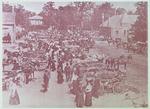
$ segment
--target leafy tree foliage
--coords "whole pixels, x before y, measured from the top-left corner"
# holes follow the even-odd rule
[[[115,9],[111,7],[114,6],[110,3],[106,2],[102,4],[97,6],[94,8],[94,12],[92,16],[92,21],[91,19],[93,29],[99,29],[99,27],[102,23],[103,21],[107,20],[107,19],[115,14]]]
[[[139,15],[137,20],[134,25],[133,25],[131,30],[133,35],[135,36],[135,40],[138,41],[143,41],[143,42],[147,41],[147,34],[148,36],[147,31],[147,27],[148,29],[147,25],[148,21],[147,23],[147,2],[138,2],[136,5],[137,9],[136,7],[136,14]]]
[[[116,13],[118,15],[119,15],[123,14],[127,12],[124,8],[117,8]]]

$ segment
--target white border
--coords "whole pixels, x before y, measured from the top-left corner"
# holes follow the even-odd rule
[[[45,2],[49,1],[58,2],[71,2],[80,1],[84,1],[99,2],[106,2],[104,1],[113,2],[132,2],[145,1],[145,2],[147,1],[148,3],[148,17],[149,19],[150,14],[149,12],[150,10],[149,4],[149,0],[2,0],[4,1],[8,1],[16,3],[23,2],[34,2],[32,1],[37,2]],[[150,78],[149,69],[148,70],[148,97],[149,105],[148,103],[149,107],[147,108],[144,109],[148,109],[150,106],[150,80],[149,82]],[[0,2],[0,11],[1,9],[0,13],[0,17],[1,15],[0,20],[0,27],[1,27],[0,31],[0,35],[2,36],[2,6],[2,2]],[[1,88],[0,92],[1,100],[0,98],[1,109],[2,107],[2,87],[0,87]],[[0,69],[1,73],[0,74],[0,79],[1,77],[2,78],[2,64],[0,64]],[[2,51],[2,37],[1,36],[0,40],[1,41],[0,46],[0,52],[1,50]],[[150,24],[149,20],[148,18],[148,37],[149,37],[149,28]],[[0,63],[2,63],[2,52],[1,52],[0,58]],[[149,52],[150,51],[149,44],[148,45],[148,54]],[[1,79],[0,83],[1,84],[0,86],[2,86],[2,79]],[[148,56],[148,62],[150,61],[149,57],[149,53]],[[150,66],[148,63],[148,68],[150,68]],[[149,38],[148,39],[148,43],[150,42]],[[119,108],[113,108],[116,109],[121,109]],[[124,108],[127,109],[132,109],[130,108]],[[70,109],[74,109],[72,108],[67,108]],[[25,109],[27,108],[23,108],[21,109]],[[143,108],[139,108],[137,109],[141,109]],[[103,109],[105,108],[100,108]],[[90,109],[92,109],[91,107]],[[96,109],[95,107],[94,109]]]

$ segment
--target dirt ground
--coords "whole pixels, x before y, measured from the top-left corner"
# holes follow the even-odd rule
[[[130,52],[128,53],[128,51],[121,48],[117,48],[113,45],[109,46],[106,42],[96,41],[95,48],[94,46],[93,52],[97,52],[107,54],[110,56],[119,56],[123,54],[130,54],[133,56],[133,59],[131,63],[127,65],[127,70],[126,85],[130,87],[132,87],[128,93],[135,102],[137,102],[137,104],[141,104],[143,103],[147,104],[148,102],[148,71],[148,60],[147,56],[141,55],[142,54],[137,54]],[[134,104],[133,102],[132,107]],[[132,93],[131,95],[129,94]]]

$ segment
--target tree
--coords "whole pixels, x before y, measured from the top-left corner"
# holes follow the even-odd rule
[[[10,4],[3,3],[2,6],[3,13],[4,12],[12,12],[12,6],[8,5]]]
[[[101,6],[100,4],[99,10],[101,10],[101,13],[105,14],[104,15],[104,20],[106,20],[113,15],[114,15],[114,8],[111,7],[114,5],[110,4],[112,3],[107,2],[103,3]]]
[[[148,27],[147,29],[147,22],[148,24],[147,19],[147,2],[140,2],[136,3],[136,8],[137,6],[136,10],[136,14],[138,14],[139,15],[137,19],[137,20],[134,25],[133,24],[131,30],[133,35],[135,36],[135,40],[138,41],[143,41],[143,42],[147,41],[147,31]]]
[[[75,7],[74,7],[70,5],[65,5],[67,6],[60,6],[59,9],[58,18],[57,18],[59,22],[59,28],[61,29],[65,29],[69,26],[72,25],[76,25],[75,21],[76,23],[75,18],[75,11],[76,13]]]
[[[102,4],[97,6],[94,8],[94,12],[92,16],[92,25],[94,29],[98,29],[100,25],[101,25],[103,21],[107,20],[107,19],[115,14],[115,9],[111,7],[114,5],[110,4],[112,3],[106,2]]]
[[[118,15],[125,14],[127,11],[123,8],[117,8],[116,13]]]
[[[15,5],[15,11],[16,15],[15,19],[16,25],[20,25],[25,28],[28,29],[29,25],[30,27],[29,17],[33,16],[34,14],[35,16],[35,13],[24,9],[25,8],[21,5],[19,3],[16,7]]]
[[[93,8],[95,4],[94,2],[76,2],[72,3],[73,7],[74,5],[76,9],[75,15],[76,19],[79,23],[79,27],[83,28],[87,27],[87,23],[90,23],[91,21],[91,17],[93,13]]]
[[[52,1],[48,2],[44,4],[42,12],[39,14],[44,17],[43,18],[44,24],[48,26],[49,28],[50,24],[52,26],[56,24],[56,23],[55,19],[57,14],[56,15],[57,11],[54,7],[54,2],[50,2]]]
[[[17,5],[16,7],[15,5],[16,18],[15,16],[16,25],[20,25],[24,26],[26,22],[26,19],[24,13],[25,15],[25,10],[23,6],[21,5]]]

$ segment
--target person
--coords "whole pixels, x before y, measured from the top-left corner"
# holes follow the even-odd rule
[[[75,67],[75,71],[74,71],[79,77],[81,73],[80,70],[80,65],[77,64]]]
[[[19,98],[17,86],[15,82],[15,79],[10,79],[9,90],[9,98],[10,96],[9,100],[9,104],[12,105],[19,105],[20,103],[20,98]]]
[[[114,61],[114,70],[117,71],[119,70],[119,58],[115,58]]]
[[[47,68],[51,68],[52,64],[52,60],[50,56],[48,58],[48,63]]]
[[[81,83],[79,83],[76,91],[76,95],[75,100],[77,108],[78,107],[83,107],[84,105],[84,91],[82,86]]]
[[[50,55],[49,52],[45,51],[45,59],[48,60],[50,56],[48,55]]]
[[[130,53],[127,57],[127,62],[130,63],[131,63],[131,62],[133,58],[131,54]]]
[[[52,59],[54,59],[55,50],[53,48],[51,55]]]
[[[95,81],[94,79],[94,84],[92,90],[92,96],[96,98],[98,98],[100,94],[100,80],[96,77]]]
[[[56,60],[52,59],[51,64],[51,70],[54,71],[56,70],[55,61]]]
[[[25,78],[25,83],[28,84],[29,83],[29,79],[30,73],[29,67],[26,68],[22,70],[24,70]]]
[[[35,69],[35,66],[31,65],[29,67],[30,76],[30,80],[33,80],[35,77],[35,73],[34,75],[35,71],[34,73]]]
[[[73,75],[71,85],[72,86],[70,90],[71,93],[75,95],[76,95],[76,93],[78,89],[77,90],[78,84],[78,77],[74,72]]]
[[[40,91],[42,92],[46,92],[48,87],[49,80],[50,76],[50,72],[47,70],[45,70],[43,78],[43,84],[42,85],[44,89]]]
[[[85,106],[92,106],[92,84],[88,81],[87,80],[87,85],[85,87]]]
[[[57,70],[59,67],[62,71],[63,73],[63,63],[62,59],[59,58],[58,61]]]
[[[74,66],[72,60],[70,63],[70,79],[68,80],[72,81],[74,70]]]
[[[15,61],[17,60],[14,60],[13,66],[12,70],[19,70],[20,66],[18,65],[20,64]]]
[[[113,71],[114,69],[114,65],[115,61],[114,58],[111,58],[110,65],[110,70]]]
[[[66,63],[66,65],[64,69],[66,77],[66,78],[67,83],[70,79],[71,77],[71,69],[68,63]]]
[[[62,84],[64,80],[63,77],[62,71],[61,67],[58,67],[57,72],[58,73],[57,78],[57,82],[58,84]]]
[[[38,43],[38,49],[41,50],[42,44],[42,42],[40,40]]]

